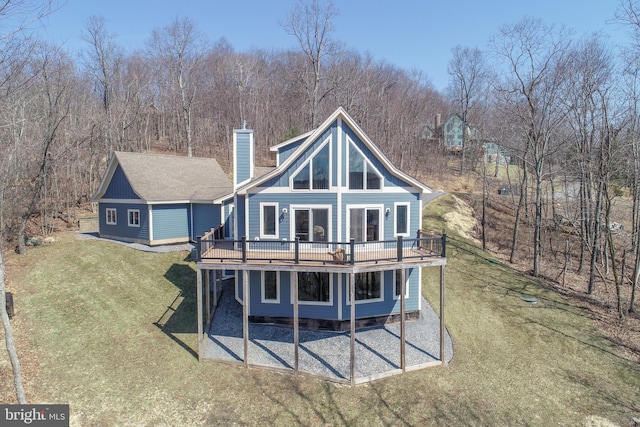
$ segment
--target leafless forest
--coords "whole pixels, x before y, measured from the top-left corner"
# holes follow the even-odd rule
[[[615,22],[628,36],[627,47],[612,46],[603,34],[574,35],[570,29],[529,18],[500,27],[485,46],[459,46],[452,49],[449,65],[450,83],[446,91],[435,90],[426,73],[406,70],[348,47],[348,40],[336,40],[332,22],[339,10],[327,1],[303,1],[284,16],[282,28],[297,42],[298,49],[282,51],[263,49],[239,52],[225,40],[208,40],[189,17],[158,25],[140,50],[126,53],[101,16],[89,17],[83,34],[85,45],[81,52],[72,52],[30,36],[28,21],[35,14],[56,13],[41,2],[0,0],[0,22],[25,22],[25,27],[0,26],[0,231],[5,247],[25,252],[25,242],[33,235],[45,236],[65,223],[75,225],[78,214],[87,208],[113,150],[174,153],[178,155],[212,156],[230,173],[232,131],[246,120],[256,135],[256,161],[263,165],[272,164],[267,147],[312,129],[339,106],[343,106],[396,166],[424,181],[448,189],[449,176],[466,177],[482,184],[474,187],[483,197],[476,208],[483,244],[491,243],[486,217],[488,195],[493,195],[497,184],[509,185],[514,194],[502,200],[512,214],[507,250],[511,262],[518,262],[522,246],[530,248],[529,271],[539,277],[542,256],[548,252],[550,230],[572,236],[559,238],[555,256],[573,256],[572,271],[588,277],[587,293],[591,294],[600,282],[610,283],[616,294],[615,310],[621,318],[632,312],[640,269],[640,121],[640,2],[625,0],[611,7]],[[446,153],[433,119],[457,113],[469,128],[464,137],[464,148],[454,162]],[[508,176],[498,176],[497,162],[485,162],[481,147],[490,142],[514,159]]]

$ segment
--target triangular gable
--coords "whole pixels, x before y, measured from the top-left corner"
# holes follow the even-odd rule
[[[323,122],[318,128],[303,135],[308,135],[303,143],[281,164],[271,172],[260,178],[254,180],[241,187],[236,191],[240,194],[244,194],[249,190],[258,186],[279,175],[293,164],[314,142],[318,138],[326,132],[336,120],[341,119],[352,131],[357,137],[369,150],[387,170],[390,174],[425,193],[429,193],[433,190],[427,186],[396,168],[369,138],[348,113],[340,106],[336,111]],[[300,137],[298,137],[280,144],[272,148],[285,146],[286,144],[298,141]]]
[[[101,181],[100,185],[97,190],[91,198],[91,201],[95,203],[104,198],[109,190],[110,186],[114,179],[114,175],[117,179],[120,175],[125,179],[130,190],[136,197],[131,197],[145,200],[136,193],[128,179],[125,172],[120,165],[116,152],[114,152],[111,157],[109,163]]]

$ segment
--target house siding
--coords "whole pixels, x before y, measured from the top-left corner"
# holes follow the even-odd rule
[[[124,173],[120,165],[118,165],[115,170],[107,189],[102,197],[104,199],[129,199],[127,200],[139,199],[138,195],[134,191]]]
[[[194,241],[198,236],[202,236],[206,232],[210,231],[211,228],[215,228],[219,226],[223,223],[221,219],[221,206],[212,204],[200,204],[195,203],[191,205],[193,221],[193,233],[191,237]]]
[[[289,156],[306,140],[302,139],[301,139],[299,140],[291,143],[285,146],[278,150],[278,164],[281,164],[286,161]]]
[[[249,238],[245,229],[245,197],[237,194],[237,199],[235,204],[236,218],[236,222],[235,226],[237,229],[237,233],[235,239],[239,240],[243,237]]]
[[[287,317],[293,317],[293,306],[291,280],[291,274],[297,274],[294,272],[280,272],[280,304],[266,303],[261,303],[261,273],[257,271],[252,271],[249,273],[250,283],[250,301],[251,315],[260,316]],[[310,305],[303,302],[299,302],[299,317],[303,318],[318,319],[338,319],[338,301],[337,294],[339,287],[338,274],[332,274],[332,305]]]
[[[157,241],[173,239],[181,239],[185,241],[189,240],[190,233],[189,233],[191,222],[190,208],[188,204],[171,204],[169,205],[156,205],[152,207],[153,229],[153,240]]]
[[[133,241],[147,243],[149,242],[149,224],[148,205],[144,204],[124,203],[111,203],[99,202],[99,224],[100,236],[105,237],[119,238],[126,241]],[[128,226],[128,210],[135,209],[140,210],[140,227],[132,227]],[[111,208],[116,209],[116,225],[110,225],[106,224],[106,208]]]
[[[331,234],[329,239],[334,241],[338,239],[336,226],[337,222],[337,196],[335,193],[315,191],[309,191],[300,193],[284,193],[275,195],[272,193],[265,193],[249,194],[249,211],[248,215],[249,221],[248,239],[253,239],[260,236],[260,203],[267,202],[278,201],[279,233],[278,239],[294,240],[291,234],[292,206],[308,206],[327,205],[331,207]],[[283,217],[281,214],[283,208],[287,208],[288,214]]]
[[[247,181],[252,177],[253,157],[252,147],[253,143],[253,130],[240,129],[242,130],[234,130],[235,150],[236,150],[235,157],[235,173],[234,180],[235,178],[234,186]]]
[[[360,300],[356,302],[356,317],[361,318],[378,316],[382,314],[390,313],[391,314],[400,313],[401,309],[401,300],[394,298],[395,270],[388,270],[382,272],[384,276],[383,281],[383,292],[384,298],[382,301],[370,302]],[[409,297],[405,299],[405,311],[415,311],[419,309],[419,271],[417,268],[407,269],[408,280],[407,285],[409,289]],[[343,273],[340,284],[341,290],[345,296],[349,295],[349,275]],[[349,318],[351,308],[346,296],[342,302],[342,320]]]

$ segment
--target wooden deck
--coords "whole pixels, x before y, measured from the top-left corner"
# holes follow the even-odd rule
[[[402,248],[402,255],[399,260],[397,248],[385,247],[381,244],[378,248],[356,248],[353,254],[347,253],[337,253],[329,248],[299,251],[296,262],[296,252],[291,250],[246,250],[244,262],[242,249],[233,249],[233,242],[224,242],[204,249],[200,256],[198,267],[204,269],[233,269],[319,271],[350,272],[384,270],[401,267],[405,268],[427,266],[446,265],[446,259],[437,252],[422,247]]]

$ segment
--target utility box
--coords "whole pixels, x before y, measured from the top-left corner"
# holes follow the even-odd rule
[[[11,292],[7,292],[5,293],[6,297],[6,308],[9,318],[15,317],[14,316],[14,307],[13,296]]]

